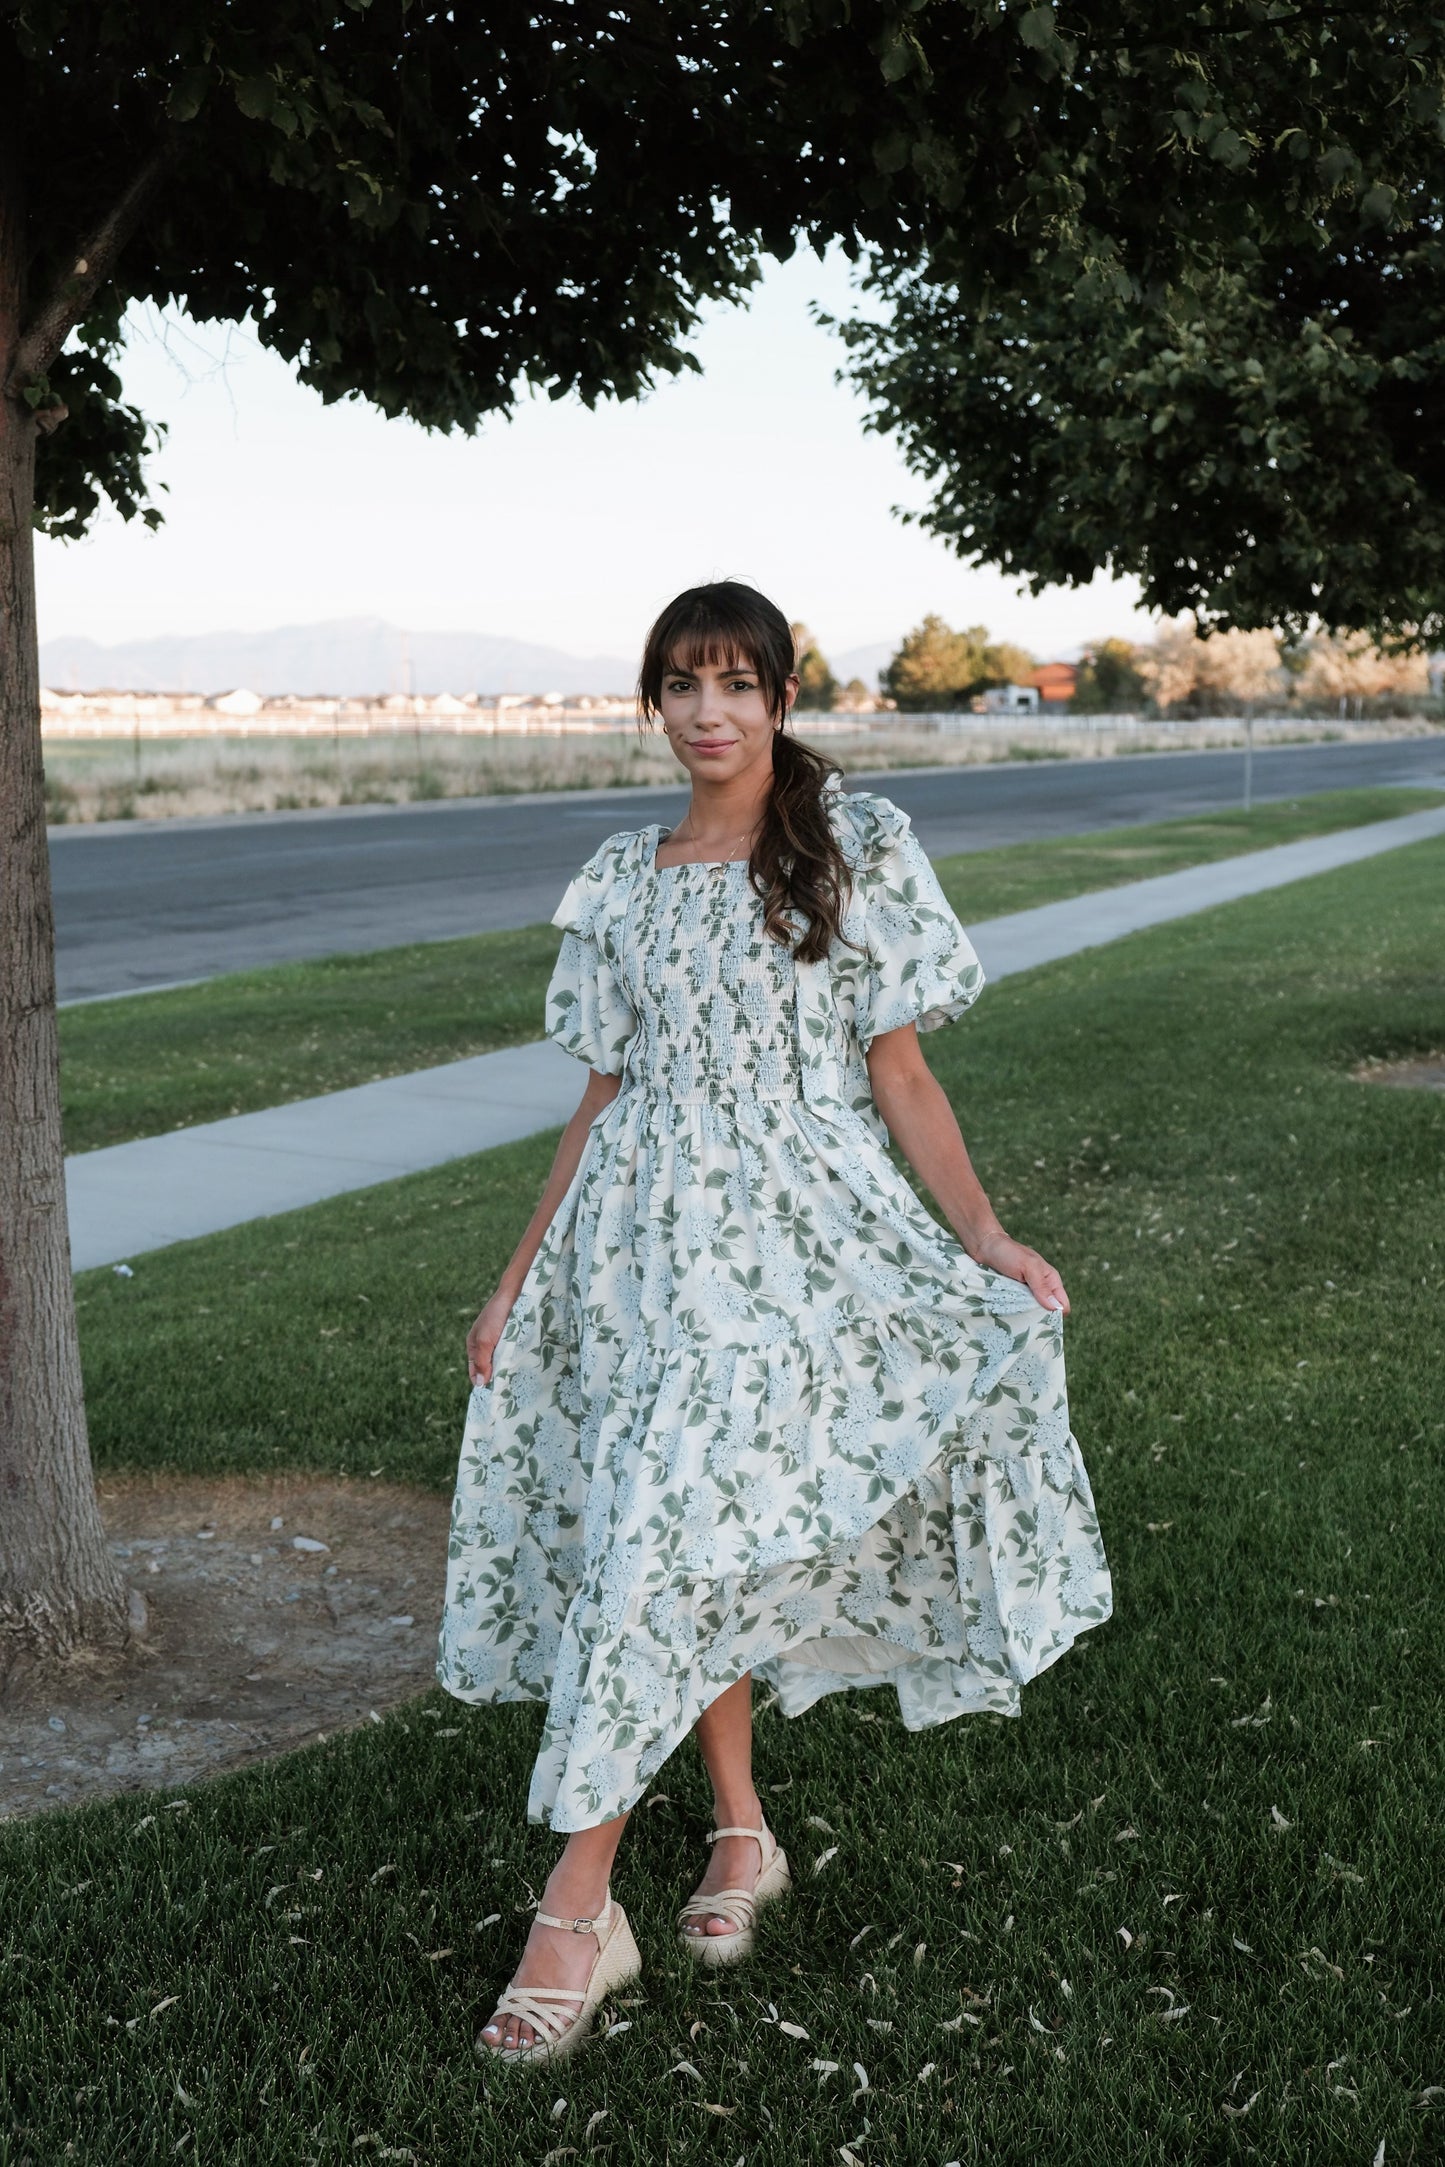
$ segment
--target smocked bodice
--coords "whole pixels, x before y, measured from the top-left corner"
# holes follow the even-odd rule
[[[795,966],[790,950],[764,932],[762,902],[748,879],[745,860],[712,866],[704,863],[644,868],[632,892],[621,956],[621,981],[638,1023],[627,1061],[626,1082],[678,1101],[712,1103],[733,1098],[797,1098],[804,1095],[798,1045]]]

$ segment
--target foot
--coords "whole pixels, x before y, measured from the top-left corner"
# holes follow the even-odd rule
[[[597,1934],[569,1932],[534,1922],[511,1983],[519,1987],[576,1988],[580,2000],[587,1986],[600,1949]],[[598,1917],[606,1900],[606,1889],[584,1883],[561,1862],[547,1882],[539,1908],[561,1917]],[[488,2043],[510,2051],[524,2049],[536,2043],[538,2034],[532,2025],[510,2013],[483,2025],[481,2035]],[[569,2004],[556,2005],[565,2016]]]
[[[762,1846],[746,1837],[722,1837],[709,1846],[709,1864],[694,1894],[704,1896],[715,1890],[730,1889],[751,1891],[759,1878],[762,1862]],[[754,1792],[750,1800],[724,1811],[720,1806],[715,1812],[714,1826],[762,1827],[765,1818],[762,1806]],[[683,1933],[713,1936],[734,1934],[738,1929],[722,1915],[693,1916],[682,1922]]]

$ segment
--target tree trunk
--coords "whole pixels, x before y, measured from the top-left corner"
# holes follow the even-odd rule
[[[0,1683],[16,1654],[66,1655],[80,1648],[121,1648],[129,1634],[127,1588],[106,1546],[89,1455],[71,1276],[60,1109],[51,894],[45,824],[32,523],[37,422],[23,399],[0,390]],[[9,384],[24,318],[26,243],[13,79],[10,97],[1,93],[0,172],[0,388]]]

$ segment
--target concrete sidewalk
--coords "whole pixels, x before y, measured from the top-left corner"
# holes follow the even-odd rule
[[[65,1170],[74,1268],[104,1264],[424,1170],[567,1122],[579,1103],[584,1081],[581,1065],[548,1039],[315,1098],[71,1157]],[[970,931],[988,977],[996,979],[1118,939],[1129,933],[1344,866],[1411,843],[1445,835],[1444,807],[1073,898],[979,924]]]

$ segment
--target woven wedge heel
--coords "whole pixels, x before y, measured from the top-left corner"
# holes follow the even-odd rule
[[[539,2037],[529,2046],[508,2049],[478,2033],[476,2049],[505,2064],[554,2064],[569,2058],[591,2033],[597,2009],[608,1994],[639,1976],[642,1962],[625,1912],[608,1894],[601,1912],[594,1918],[569,1919],[539,1911],[534,1916],[540,1923],[566,1931],[597,1934],[598,1952],[585,1989],[507,1986],[489,2022],[513,2016],[533,2027]]]
[[[788,1893],[792,1886],[787,1858],[764,1821],[760,1830],[735,1826],[712,1829],[705,1839],[710,1843],[727,1836],[748,1836],[759,1844],[762,1856],[759,1877],[753,1889],[725,1889],[692,1896],[677,1914],[678,1942],[696,1962],[710,1969],[740,1961],[751,1953],[756,1941],[756,1915],[763,1905]],[[726,1934],[692,1933],[685,1930],[688,1919],[704,1920],[712,1915],[727,1919],[734,1931]]]

